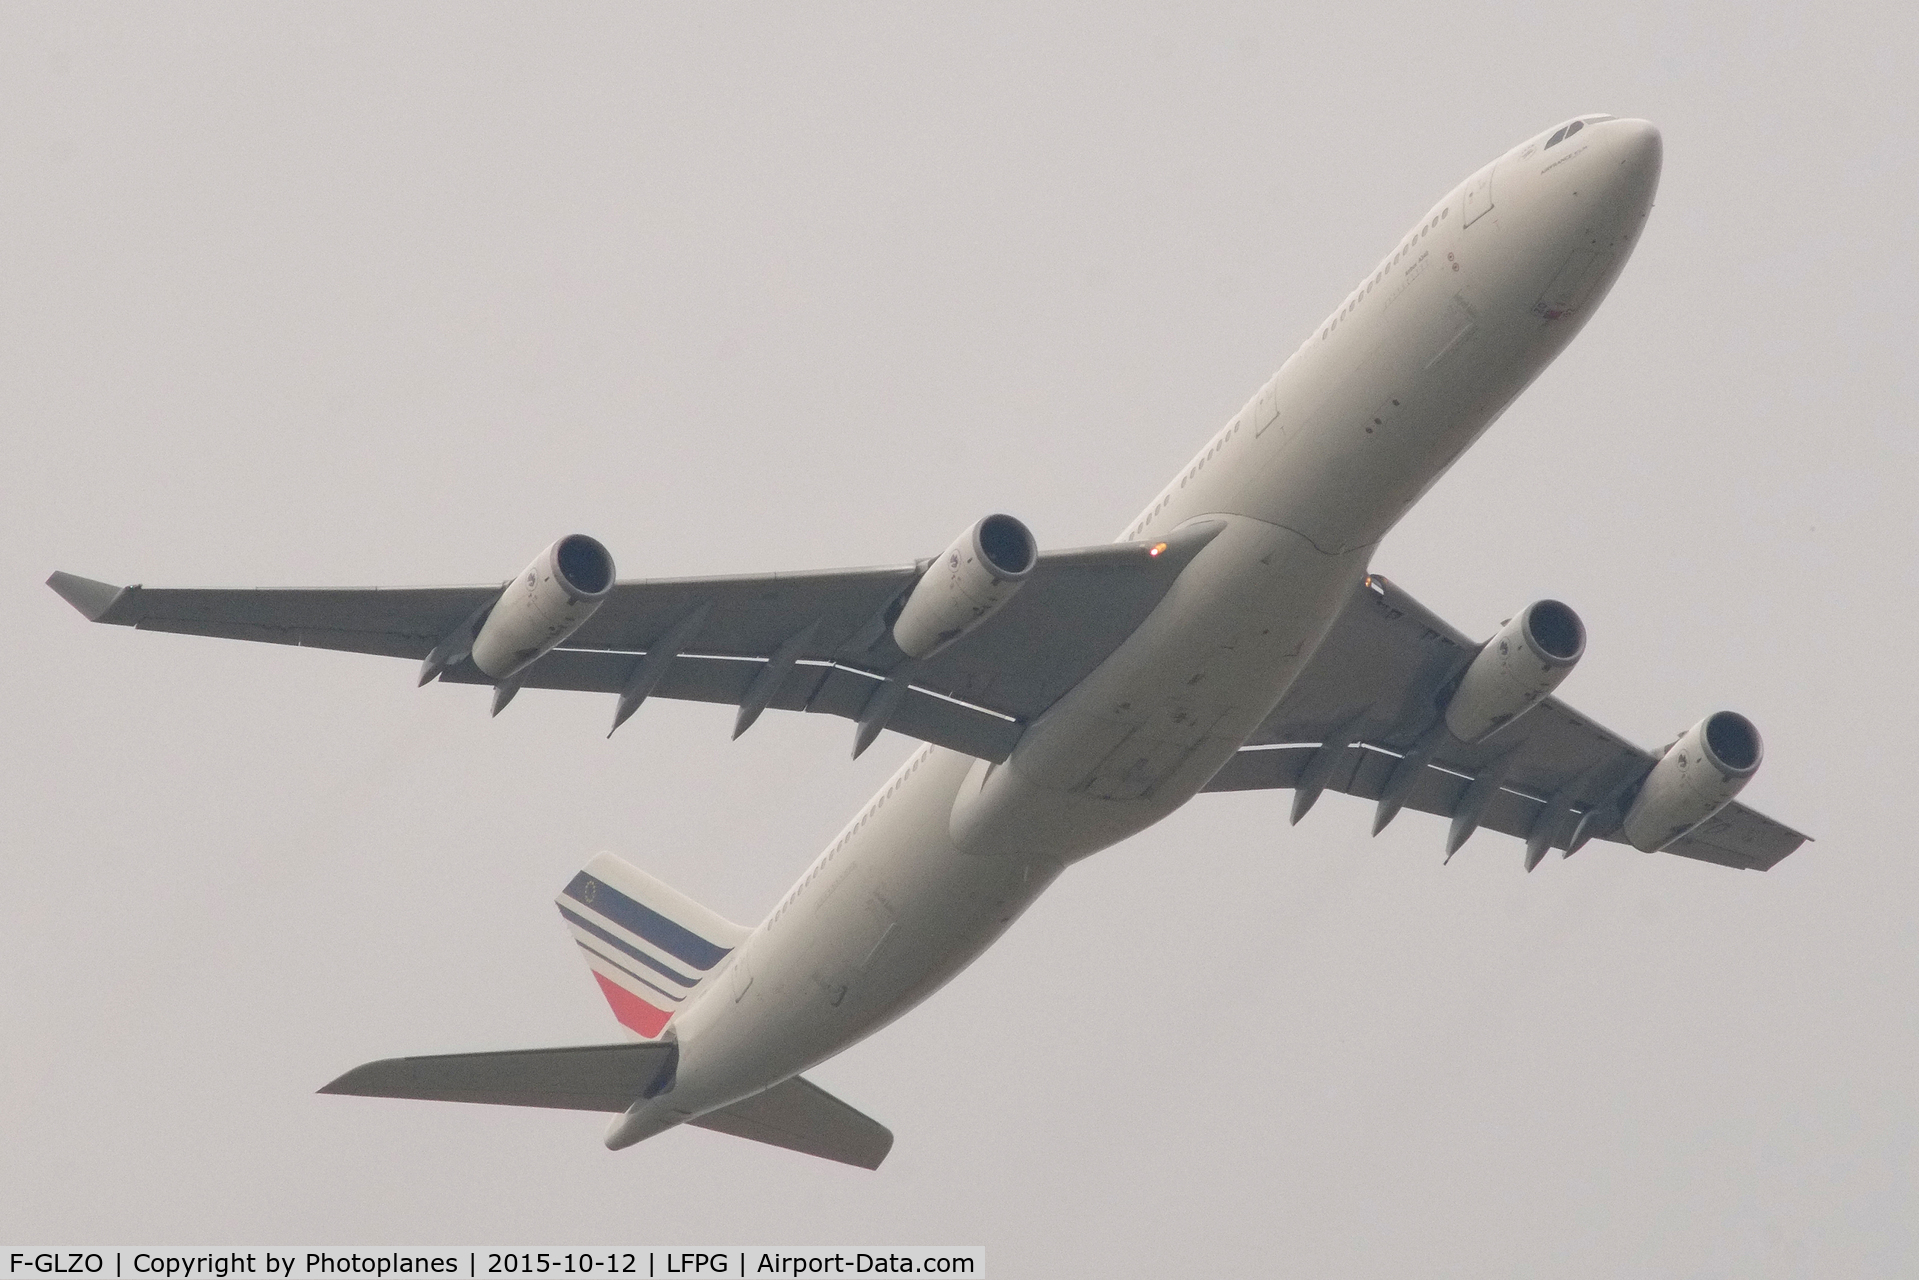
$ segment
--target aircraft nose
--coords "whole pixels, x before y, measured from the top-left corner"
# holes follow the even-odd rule
[[[1663,158],[1663,141],[1659,130],[1650,122],[1639,119],[1625,119],[1605,123],[1611,148],[1617,156],[1622,178],[1633,184],[1649,188],[1657,184]]]

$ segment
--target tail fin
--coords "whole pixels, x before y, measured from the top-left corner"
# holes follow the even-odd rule
[[[608,852],[595,856],[555,901],[618,1021],[647,1041],[660,1036],[673,1016],[699,993],[728,956],[752,931],[729,921]]]
[[[680,1121],[673,1117],[624,1133],[621,1126],[635,1117],[651,1120],[643,1106],[672,1088],[679,1061],[679,1043],[659,1040],[674,1015],[697,996],[752,931],[724,919],[612,855],[602,853],[571,881],[555,901],[618,1021],[648,1042],[386,1059],[358,1066],[319,1090],[325,1093],[624,1113],[608,1136],[608,1146],[622,1147]],[[691,1125],[868,1169],[878,1167],[894,1142],[890,1130],[800,1077],[792,1077],[758,1094],[686,1120]]]

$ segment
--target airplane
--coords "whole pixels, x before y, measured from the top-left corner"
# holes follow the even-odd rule
[[[1291,789],[1294,824],[1330,789],[1374,802],[1374,834],[1407,808],[1447,818],[1446,858],[1482,826],[1523,840],[1525,871],[1599,840],[1763,872],[1807,838],[1735,801],[1764,754],[1758,729],[1731,710],[1709,713],[1658,752],[1631,745],[1553,696],[1585,651],[1584,624],[1558,600],[1529,603],[1482,643],[1453,628],[1370,567],[1375,547],[1406,511],[1573,339],[1617,280],[1647,221],[1662,166],[1662,135],[1647,121],[1585,114],[1526,139],[1443,195],[1111,544],[1044,552],[1018,518],[987,514],[932,560],[845,571],[619,581],[607,548],[585,534],[562,537],[506,584],[420,589],[227,590],[123,588],[59,572],[48,583],[90,621],[384,655],[420,661],[419,679],[490,686],[495,715],[523,688],[614,694],[612,732],[652,696],[733,705],[736,738],[768,710],[826,713],[853,721],[855,757],[887,729],[922,743],[754,928],[730,922],[607,852],[589,860],[556,902],[627,1040],[618,1044],[386,1059],[348,1070],[321,1093],[593,1110],[613,1115],[604,1144],[617,1150],[685,1124],[876,1169],[894,1141],[888,1130],[800,1074],[904,1014],[978,957],[1069,865],[1152,825],[1204,791]]]

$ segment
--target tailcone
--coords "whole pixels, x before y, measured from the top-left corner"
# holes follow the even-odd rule
[[[656,1098],[643,1098],[637,1102],[609,1126],[603,1140],[609,1150],[621,1150],[680,1125],[690,1118],[689,1113],[675,1109]]]

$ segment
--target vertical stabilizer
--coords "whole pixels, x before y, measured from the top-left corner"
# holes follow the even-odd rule
[[[752,931],[729,921],[613,855],[602,852],[571,880],[555,902],[617,1019],[634,1034],[649,1040],[659,1038],[674,1015],[694,998]]]

